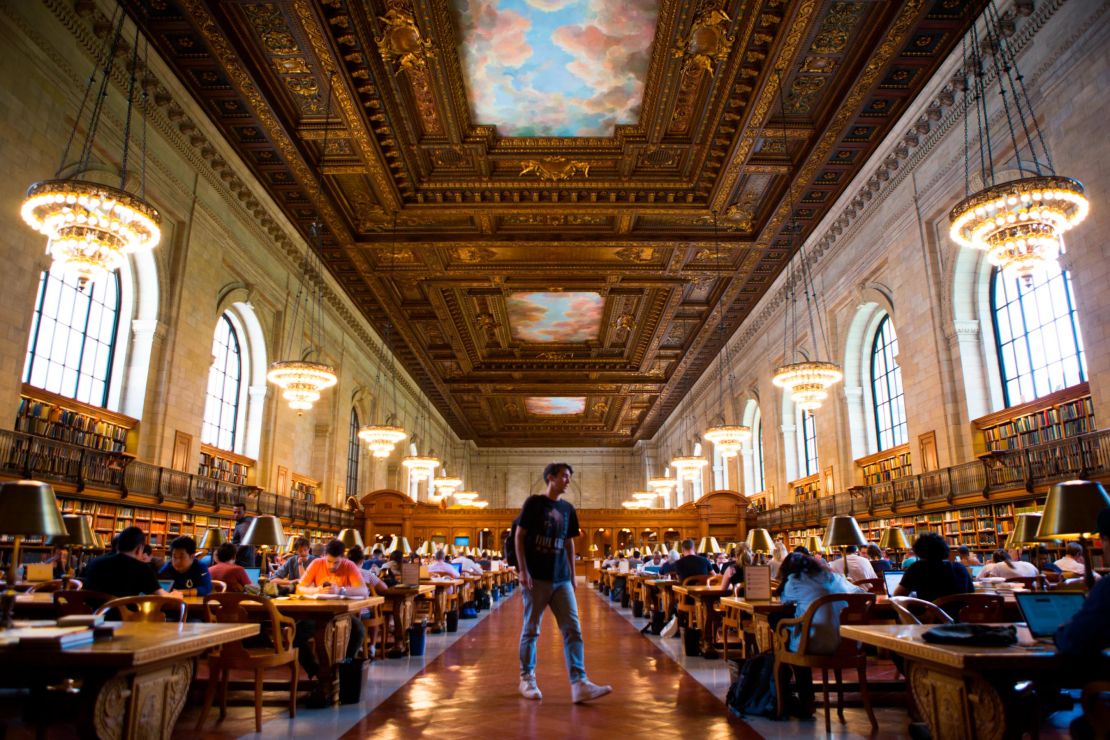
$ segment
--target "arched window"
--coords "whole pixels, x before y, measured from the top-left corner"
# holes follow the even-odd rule
[[[202,442],[234,452],[239,423],[242,382],[242,359],[238,334],[228,315],[224,314],[218,320],[212,347],[213,362],[209,371],[205,411],[202,429]]]
[[[1053,262],[1028,287],[1017,278],[1007,278],[997,267],[992,271],[990,297],[1004,400],[1007,407],[1025,403],[1063,388],[1078,384],[1086,379],[1086,361],[1073,298],[1073,291],[1069,273]]]
[[[352,408],[350,416],[348,452],[346,486],[347,496],[356,496],[358,492],[359,455],[360,451],[358,434],[360,426],[357,410]]]
[[[22,381],[36,387],[97,406],[107,406],[115,356],[115,344],[120,327],[121,297],[120,275],[116,270],[108,279],[91,283],[83,291],[79,289],[77,280],[60,269],[54,267],[41,274]]]
[[[756,422],[753,434],[754,448],[755,446],[753,463],[754,481],[754,492],[766,491],[764,460],[764,455],[763,432],[761,415],[757,408],[756,417]]]
[[[802,454],[800,460],[804,478],[818,473],[819,468],[817,450],[815,420],[812,413],[807,410],[800,413],[800,433],[802,442],[801,449]]]
[[[901,372],[897,359],[898,341],[889,315],[883,317],[876,330],[871,348],[871,383],[874,421],[879,451],[905,444],[907,437],[907,428]]]

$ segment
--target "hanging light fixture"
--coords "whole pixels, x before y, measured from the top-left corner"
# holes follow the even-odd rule
[[[965,198],[950,211],[950,238],[961,246],[985,251],[990,263],[1002,269],[1006,277],[1019,278],[1029,286],[1038,273],[1058,259],[1062,244],[1062,234],[1086,219],[1090,207],[1082,184],[1073,178],[1057,176],[1017,64],[1016,55],[1008,38],[1010,31],[992,0],[982,14],[983,29],[977,21],[964,39],[964,69],[957,81],[964,94]],[[1021,177],[999,183],[994,162],[996,142],[992,137],[987,101],[988,77],[992,75],[998,87],[1008,135],[995,132],[996,137],[1010,144],[1015,165]],[[983,189],[971,193],[971,160],[977,156]],[[972,107],[976,118],[978,152],[973,152],[970,134]]]
[[[830,361],[806,359],[801,353],[797,331],[797,291],[799,283],[805,299],[811,338],[816,355],[823,343],[826,357],[832,356],[828,341],[828,331],[824,324],[823,313],[805,252],[804,239],[798,241],[796,257],[791,260],[786,289],[789,294],[784,311],[784,358],[790,357],[791,361],[776,368],[772,380],[773,384],[789,393],[792,401],[800,410],[813,412],[828,398],[829,388],[843,380],[843,374],[839,366]],[[784,80],[780,71],[778,91],[783,128],[782,140],[785,151],[789,151],[786,139],[785,123],[786,117],[783,88]],[[790,201],[791,239],[795,239],[801,228],[797,222],[793,190],[788,188]],[[786,346],[788,337],[791,341],[791,347]]]
[[[463,484],[463,479],[447,474],[447,465],[446,454],[449,449],[449,432],[446,424],[444,427],[444,440],[443,444],[444,452],[444,460],[441,469],[441,475],[434,477],[431,484],[435,492],[431,497],[437,502],[450,495],[453,491],[461,488]]]
[[[139,61],[140,35],[136,26],[130,61],[120,169],[119,187],[114,187],[80,178],[92,173],[91,158],[117,54],[121,47],[125,14],[118,7],[112,19],[113,30],[100,54],[104,67],[93,69],[54,178],[34,183],[29,188],[21,209],[21,216],[27,225],[48,238],[47,251],[56,266],[76,278],[81,291],[90,283],[105,278],[123,265],[129,254],[150,250],[157,246],[161,237],[159,212],[145,201],[146,117],[142,118],[140,173],[138,196],[126,191],[130,153],[132,116],[137,97],[141,111],[146,107],[147,96],[139,83],[140,71],[145,73],[147,66]],[[82,126],[86,132],[77,163],[69,164],[70,148]]]
[[[669,467],[665,471],[664,476],[660,477],[651,478],[647,480],[647,486],[655,491],[661,496],[665,496],[676,487],[677,481],[673,478],[669,477]]]
[[[696,481],[701,477],[703,469],[708,466],[708,461],[700,456],[699,443],[695,440],[693,447],[693,454],[685,454],[684,450],[670,460],[670,467],[674,468],[679,479],[692,482]],[[684,418],[685,428],[688,440],[689,438],[689,419],[691,414],[689,406],[690,402],[688,396],[687,405],[687,412]]]
[[[720,319],[717,325],[718,339],[723,351],[717,360],[718,402],[717,407],[719,411],[714,424],[705,431],[703,438],[712,443],[721,456],[726,459],[735,457],[751,439],[751,429],[745,426],[727,424],[723,413],[726,403],[731,403],[732,369],[729,360],[728,339],[725,324],[723,297],[720,306]],[[720,246],[717,213],[714,213],[715,256],[717,265],[717,274],[721,275],[720,254]],[[730,379],[729,396],[725,397],[723,377],[725,365],[729,368]]]
[[[358,434],[360,440],[366,442],[374,457],[385,458],[391,455],[396,445],[408,436],[406,431],[396,424],[397,394],[397,384],[395,362],[392,343],[392,322],[387,322],[385,329],[385,347],[389,360],[390,379],[392,390],[392,410],[385,417],[382,424],[362,426]],[[393,213],[392,244],[390,263],[390,275],[392,275],[396,250],[397,214]],[[378,388],[382,387],[381,378],[382,365],[378,364]]]
[[[310,246],[306,251],[297,294],[294,301],[286,351],[282,355],[290,358],[298,337],[307,337],[308,346],[303,349],[299,358],[272,362],[266,380],[282,389],[282,396],[299,415],[308,410],[319,400],[323,391],[336,385],[338,381],[334,368],[324,363],[308,359],[313,355],[321,355],[323,342],[323,277],[320,263],[314,257],[314,251]],[[319,169],[319,187],[323,192],[323,171],[327,154],[331,103],[334,74],[334,70],[330,74],[325,115],[323,144]],[[323,226],[318,219],[310,228],[312,239],[318,251],[323,249]]]
[[[428,409],[422,402],[420,406],[418,420],[416,426],[422,436],[414,436],[413,443],[410,447],[411,454],[402,458],[401,463],[409,473],[411,479],[418,483],[431,479],[435,471],[440,466],[440,460],[432,453],[425,455],[418,454],[417,442],[423,443],[428,437]]]

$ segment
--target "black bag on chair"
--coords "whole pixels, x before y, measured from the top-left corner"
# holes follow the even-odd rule
[[[701,655],[701,649],[700,645],[701,637],[701,629],[687,628],[683,631],[684,647],[684,652],[687,657],[696,657]]]

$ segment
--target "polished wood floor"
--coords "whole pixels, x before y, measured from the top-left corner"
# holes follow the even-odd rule
[[[694,738],[761,737],[742,722],[730,718],[723,703],[638,633],[636,629],[580,585],[577,595],[585,643],[587,672],[594,683],[613,685],[615,692],[590,704],[573,705],[563,656],[561,636],[549,612],[546,616],[538,648],[537,680],[544,695],[543,701],[528,701],[517,694],[519,667],[517,649],[522,610],[519,589],[508,601],[342,737],[402,738],[424,733],[460,738],[522,737],[555,738],[688,737]]]

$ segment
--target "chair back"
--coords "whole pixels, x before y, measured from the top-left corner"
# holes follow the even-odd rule
[[[263,623],[263,635],[268,629],[271,643],[275,653],[280,654],[292,649],[292,628],[283,630],[283,624],[291,624],[293,620],[281,616],[272,601],[264,595],[235,592],[212,593],[204,597],[205,610],[204,615],[206,621],[220,623]],[[246,653],[245,649],[238,643],[228,643],[222,650],[232,653],[241,652]],[[244,605],[248,603],[260,606],[258,610],[248,610]]]
[[[869,623],[870,612],[877,599],[876,594],[866,593],[839,593],[822,596],[813,601],[802,616],[800,630],[801,637],[796,653],[804,655],[807,651],[807,645],[813,622],[820,610],[828,606],[838,615],[839,625],[857,625]],[[838,654],[856,654],[859,646],[852,641],[841,640]]]
[[[689,576],[683,579],[680,585],[686,586],[689,585],[708,585],[709,581],[713,576],[709,575],[697,575],[693,576]]]
[[[118,614],[121,621],[128,622],[146,622],[150,623],[169,622],[184,623],[186,615],[186,604],[180,599],[172,597],[150,595],[116,598],[106,603],[96,610],[95,614],[105,614],[113,610]]]
[[[992,594],[969,593],[949,595],[939,598],[934,602],[936,606],[960,622],[973,623],[988,623],[1004,621],[1004,608],[1005,602],[1003,596]]]
[[[83,585],[81,581],[75,578],[71,578],[66,581],[59,579],[50,580],[36,583],[27,589],[27,593],[50,593],[65,590],[80,590]]]
[[[116,598],[110,594],[95,591],[77,590],[64,590],[53,592],[53,600],[55,607],[55,613],[57,617],[79,614],[92,614],[104,604]]]
[[[721,587],[723,580],[723,575],[712,575],[707,578],[706,585],[710,587]]]
[[[887,594],[885,578],[881,578],[861,579],[853,581],[854,584],[870,592],[879,595]]]
[[[951,624],[953,620],[947,613],[932,602],[908,596],[896,596],[889,599],[892,606],[900,623],[906,625],[935,624]]]
[[[227,583],[220,580],[212,579],[211,584],[212,582],[213,592],[218,593],[222,593],[227,592]]]

